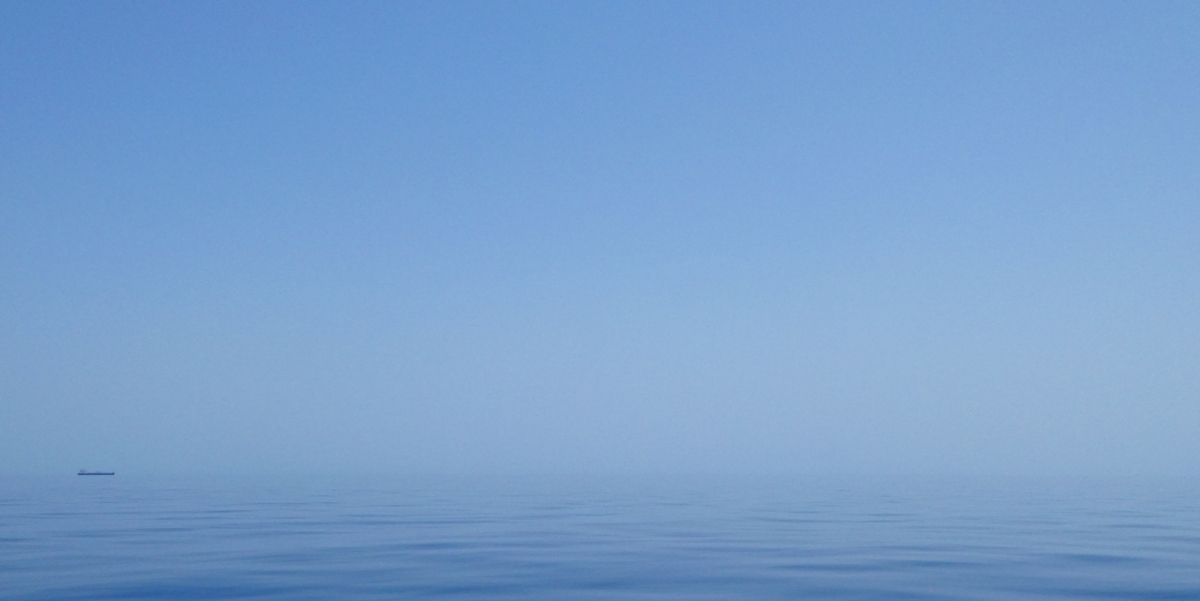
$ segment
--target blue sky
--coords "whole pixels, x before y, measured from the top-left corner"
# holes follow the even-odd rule
[[[1190,3],[245,3],[2,3],[0,12],[0,472],[56,473],[82,466],[146,473],[193,469],[220,472],[337,472],[1188,473],[1200,473],[1200,316],[1200,8]]]

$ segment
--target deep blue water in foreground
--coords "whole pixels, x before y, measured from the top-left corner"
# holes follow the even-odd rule
[[[157,479],[118,475],[114,477],[5,478],[0,493],[0,597],[13,600],[118,599],[873,599],[1200,599],[1200,485],[1183,481],[921,480],[650,478],[439,480],[422,479],[356,480]]]

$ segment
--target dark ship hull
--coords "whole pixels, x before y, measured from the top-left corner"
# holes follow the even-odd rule
[[[81,471],[76,475],[85,476],[111,476],[115,475],[115,472],[95,472]]]

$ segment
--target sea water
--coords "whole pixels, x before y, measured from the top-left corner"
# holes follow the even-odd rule
[[[517,599],[528,600],[593,599],[1200,599],[1200,485],[1180,480],[644,477],[442,478],[155,478],[119,475],[110,477],[4,478],[0,490],[0,598],[14,600],[184,599]]]

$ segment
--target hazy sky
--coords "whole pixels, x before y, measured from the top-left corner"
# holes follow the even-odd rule
[[[500,3],[3,2],[0,6],[0,473],[68,473],[82,467],[123,472],[397,472],[1200,473],[1200,3],[1006,2],[947,3]]]

